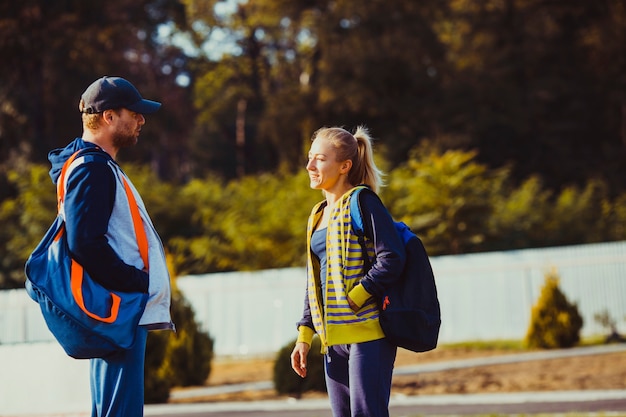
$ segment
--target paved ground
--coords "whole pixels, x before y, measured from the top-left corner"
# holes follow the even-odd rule
[[[626,390],[619,390],[584,391],[528,392],[480,394],[460,394],[405,396],[395,395],[391,400],[390,407],[391,417],[416,416],[429,416],[484,414],[527,414],[548,413],[552,414],[581,413],[600,416],[626,416]],[[327,398],[322,399],[257,401],[243,402],[227,402],[147,405],[145,409],[145,416],[182,417],[218,416],[225,417],[331,417]],[[442,370],[535,360],[600,354],[626,351],[626,344],[589,347],[515,354],[500,356],[398,367],[394,373],[401,375],[434,372]],[[212,393],[254,389],[266,389],[272,386],[268,380],[257,383],[203,388],[172,393],[179,398],[184,395],[187,400],[212,392]],[[88,417],[89,413],[81,408],[79,412],[75,407],[66,411],[44,414],[13,414],[8,416],[33,417]],[[8,415],[1,413],[3,417]]]
[[[390,413],[392,417],[424,415],[512,414],[560,413],[595,413],[605,415],[617,412],[626,416],[626,390],[616,390],[612,391],[583,391],[520,393],[500,394],[440,395],[413,397],[394,397],[390,405]],[[303,400],[271,401],[239,403],[215,403],[176,405],[155,405],[146,407],[146,416],[185,417],[214,416],[245,417],[331,417],[327,399],[317,399],[315,400]]]
[[[614,353],[626,351],[626,344],[613,344],[574,348],[550,350],[493,356],[435,362],[412,365],[399,366],[394,369],[394,375],[398,376],[407,375],[412,375],[466,368],[524,362],[528,361],[552,359]],[[172,392],[170,397],[174,400],[191,400],[224,393],[232,393],[245,391],[273,389],[272,381],[260,381],[238,384],[232,384],[221,386],[213,386],[187,389]]]
[[[626,416],[626,390],[613,390],[587,391],[530,392],[452,395],[402,396],[394,396],[390,401],[391,416],[434,415],[501,414],[564,413],[574,412],[595,413],[605,413],[618,412]],[[207,403],[152,405],[146,406],[146,416],[187,417],[210,416],[216,415],[234,417],[331,417],[328,400],[324,399],[298,400]],[[469,367],[547,359],[601,354],[626,351],[626,344],[587,347],[514,354],[503,356],[490,357],[398,367],[394,372],[398,375],[414,374]],[[268,381],[254,383],[217,387],[209,387],[173,393],[177,399],[189,399],[211,393],[234,392],[238,390],[265,389],[271,388],[272,384]]]

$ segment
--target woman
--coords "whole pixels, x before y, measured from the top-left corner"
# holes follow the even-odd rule
[[[320,337],[325,361],[326,384],[334,417],[366,416],[387,417],[393,367],[397,348],[386,340],[378,320],[379,314],[378,303],[384,290],[398,279],[405,263],[404,247],[395,230],[391,216],[375,194],[368,192],[359,193],[366,242],[372,265],[369,271],[365,270],[362,250],[352,226],[350,214],[350,198],[357,185],[366,185],[375,193],[381,185],[381,174],[374,162],[370,135],[365,127],[358,127],[353,135],[340,127],[319,129],[313,136],[307,164],[311,188],[322,190],[325,199],[314,207],[308,220],[307,235],[307,288],[302,319],[298,323],[299,336],[291,356],[291,363],[295,372],[302,377],[306,376],[307,355],[315,332]]]

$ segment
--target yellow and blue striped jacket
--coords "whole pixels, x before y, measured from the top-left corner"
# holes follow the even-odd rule
[[[365,273],[361,247],[352,226],[350,210],[350,198],[356,187],[344,194],[337,203],[331,215],[328,226],[326,239],[327,255],[327,276],[326,293],[321,295],[321,281],[319,263],[310,251],[312,234],[321,218],[325,201],[318,203],[312,210],[307,227],[307,285],[308,299],[315,331],[320,338],[323,351],[330,345],[345,344],[364,342],[383,338],[384,334],[378,321],[379,311],[376,301],[359,282]],[[305,326],[300,326],[298,340],[310,344],[313,337],[313,330]],[[353,312],[347,301],[347,295],[361,307],[357,313]],[[367,241],[370,260],[374,255],[373,246]],[[319,297],[324,297],[324,303]]]

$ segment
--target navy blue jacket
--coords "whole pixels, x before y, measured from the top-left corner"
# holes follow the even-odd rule
[[[69,250],[76,261],[82,265],[92,278],[108,289],[129,292],[148,292],[149,282],[148,273],[123,262],[107,241],[106,234],[114,204],[116,192],[116,182],[115,175],[108,163],[112,158],[94,144],[78,138],[64,148],[55,149],[49,153],[48,158],[52,165],[49,173],[53,183],[57,183],[64,163],[73,153],[84,148],[92,148],[93,152],[86,153],[86,162],[75,169],[68,180],[65,199],[66,215],[66,226]]]

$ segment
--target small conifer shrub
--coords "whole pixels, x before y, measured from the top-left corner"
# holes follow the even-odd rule
[[[530,325],[526,335],[525,342],[528,347],[549,349],[556,348],[567,348],[576,345],[580,339],[580,331],[583,325],[583,320],[575,303],[570,303],[559,287],[559,277],[555,270],[546,275],[539,299],[532,309]]]
[[[315,336],[308,354],[307,363],[307,376],[303,379],[292,370],[290,357],[295,345],[295,340],[288,343],[278,352],[274,365],[274,372],[273,379],[275,390],[280,394],[286,394],[298,398],[305,392],[310,391],[326,392],[323,357],[321,353],[321,346],[319,338]]]

